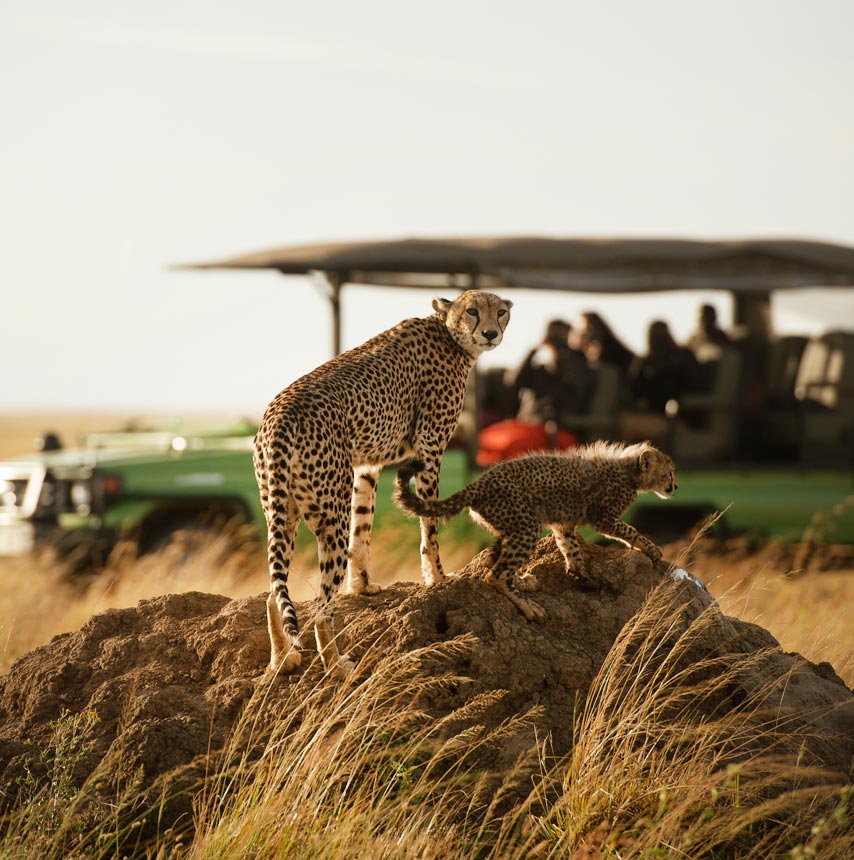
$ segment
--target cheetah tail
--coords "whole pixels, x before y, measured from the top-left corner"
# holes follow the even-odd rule
[[[403,465],[398,471],[393,497],[396,505],[403,510],[415,516],[447,519],[458,514],[467,507],[473,500],[473,494],[469,486],[443,500],[425,500],[419,497],[410,486],[410,480],[417,473],[423,470],[424,464],[416,459]]]

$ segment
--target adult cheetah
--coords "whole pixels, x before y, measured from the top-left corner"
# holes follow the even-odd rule
[[[466,488],[444,500],[426,500],[416,497],[408,482],[421,466],[415,461],[400,468],[393,498],[402,509],[420,516],[448,518],[469,507],[472,518],[497,538],[493,546],[493,566],[486,580],[518,607],[529,620],[545,621],[544,610],[518,593],[517,586],[533,591],[532,582],[514,576],[531,555],[543,527],[549,527],[565,560],[567,571],[586,581],[580,540],[575,527],[590,524],[602,534],[639,549],[656,563],[661,557],[660,549],[621,518],[639,493],[650,491],[667,500],[678,489],[672,459],[648,442],[627,446],[621,443],[598,442],[561,453],[525,455],[493,466]]]
[[[308,373],[281,392],[267,408],[255,439],[254,466],[268,529],[268,554],[271,589],[267,604],[268,627],[271,641],[271,667],[291,671],[301,664],[297,617],[289,595],[287,583],[297,525],[302,517],[317,537],[322,593],[315,624],[316,641],[325,667],[342,678],[354,665],[337,651],[331,602],[346,574],[350,591],[371,594],[381,590],[369,579],[370,539],[378,475],[382,466],[415,457],[423,464],[416,479],[419,496],[437,498],[441,455],[454,433],[464,402],[468,375],[479,355],[500,345],[513,303],[488,292],[469,289],[454,300],[434,299],[432,316],[408,319]],[[427,585],[443,580],[435,517],[421,520],[422,572]]]

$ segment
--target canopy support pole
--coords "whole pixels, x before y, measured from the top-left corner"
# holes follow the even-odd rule
[[[479,437],[481,429],[481,409],[482,375],[476,362],[472,370],[472,377],[471,381],[473,409],[473,429],[471,438],[467,440],[466,449],[466,463],[468,474],[473,474],[477,469],[476,457],[479,446]],[[478,273],[474,271],[468,275],[468,285],[461,288],[463,290],[478,290]]]
[[[333,271],[311,270],[308,275],[312,282],[330,303],[332,328],[332,356],[335,357],[341,353],[342,332],[341,313],[341,291],[346,279],[342,273]]]
[[[333,355],[336,356],[341,353],[342,332],[341,331],[341,289],[343,285],[343,280],[338,273],[327,273],[326,278],[329,285],[329,298],[332,314],[332,345]]]
[[[757,291],[749,293],[734,292],[734,317],[733,321],[736,326],[743,327],[752,334],[762,335],[766,337],[771,334],[771,295],[769,291]]]

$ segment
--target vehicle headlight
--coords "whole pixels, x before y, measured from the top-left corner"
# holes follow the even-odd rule
[[[0,507],[14,507],[16,503],[16,493],[14,484],[12,482],[0,479]]]
[[[91,482],[89,481],[80,480],[72,483],[70,490],[70,499],[77,512],[83,516],[91,512],[93,498]]]

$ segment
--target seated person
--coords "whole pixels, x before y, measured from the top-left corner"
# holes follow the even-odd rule
[[[562,423],[562,416],[585,412],[588,405],[593,385],[593,372],[582,352],[569,346],[571,326],[563,320],[553,320],[548,325],[542,342],[528,353],[516,376],[515,385],[519,401],[519,417],[525,420]]]
[[[501,367],[491,367],[476,376],[477,394],[477,404],[479,408],[478,427],[483,428],[502,420],[515,416],[517,409],[517,397],[512,378],[513,372]]]
[[[664,413],[667,402],[685,393],[698,391],[702,386],[702,374],[698,362],[690,350],[677,344],[664,321],[654,321],[648,328],[648,351],[647,356],[636,358],[629,371],[628,388],[635,406],[652,411]]]
[[[690,350],[677,344],[664,321],[653,321],[648,328],[648,354],[635,359],[630,368],[627,385],[631,411],[621,418],[621,433],[626,441],[661,440],[667,435],[669,428],[666,412],[668,402],[688,393],[701,390],[704,384],[704,378],[701,367]]]
[[[516,375],[515,386],[518,402],[516,418],[499,421],[483,428],[478,437],[477,464],[484,467],[530,451],[545,450],[563,450],[578,444],[578,437],[563,426],[565,417],[586,410],[592,389],[593,373],[582,353],[569,347],[568,338],[571,329],[568,323],[555,319],[548,326],[542,342],[530,351]]]
[[[703,364],[719,360],[723,349],[731,343],[731,338],[718,325],[716,308],[712,305],[704,304],[700,307],[697,330],[689,338],[686,343],[687,348],[692,352],[697,361]]]
[[[625,376],[628,372],[629,368],[635,356],[631,349],[624,345],[598,313],[588,311],[582,314],[578,335],[578,343],[589,363],[596,364],[605,363],[617,366]]]

